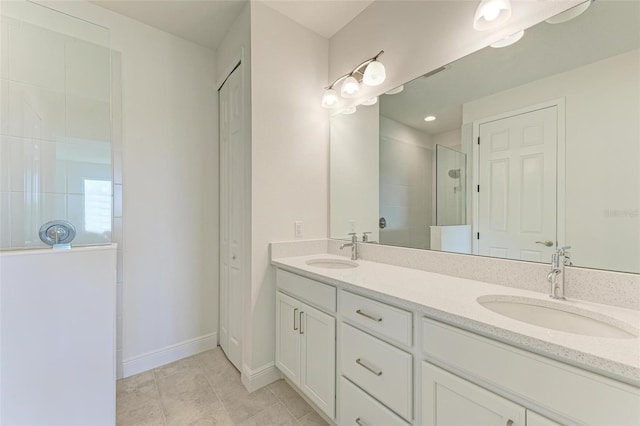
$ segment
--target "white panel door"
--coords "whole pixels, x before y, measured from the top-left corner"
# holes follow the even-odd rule
[[[301,304],[302,303],[280,292],[276,292],[276,365],[280,370],[284,374],[296,385],[300,386],[301,339],[300,328]]]
[[[301,347],[302,365],[300,387],[307,396],[332,419],[335,414],[335,367],[336,341],[335,318],[307,305],[303,304],[302,309],[300,326],[302,349]]]
[[[244,264],[244,224],[245,220],[244,185],[245,168],[243,138],[243,114],[241,68],[239,65],[232,73],[219,91],[220,137],[220,345],[231,362],[240,370],[242,356],[243,302]]]
[[[509,426],[525,426],[525,409],[516,404],[428,363],[422,362],[422,425],[445,426],[494,426],[498,425]]]
[[[557,105],[480,124],[479,131],[480,138],[478,168],[478,227],[476,236],[478,244],[478,254],[489,256],[532,261],[548,261],[556,245],[557,149],[558,134],[557,127]],[[550,247],[535,243],[539,241],[550,241]]]

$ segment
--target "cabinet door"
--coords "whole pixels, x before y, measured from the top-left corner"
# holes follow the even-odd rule
[[[276,365],[280,370],[284,374],[295,384],[300,386],[301,335],[300,332],[300,313],[301,303],[298,301],[282,293],[276,292]]]
[[[442,426],[446,425],[507,426],[525,426],[525,409],[489,391],[430,364],[422,362],[422,424]]]
[[[526,422],[527,426],[561,426],[560,424],[553,421],[534,412],[530,410],[527,410],[526,415]]]
[[[331,418],[334,418],[335,410],[335,371],[336,335],[334,318],[307,305],[302,304],[302,320],[300,325],[302,336],[302,363],[301,382],[300,386],[303,392],[320,408]]]

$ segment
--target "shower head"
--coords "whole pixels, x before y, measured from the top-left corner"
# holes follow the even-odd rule
[[[449,178],[450,177],[456,179],[456,178],[460,178],[461,171],[459,170],[461,169],[452,169],[448,171]]]

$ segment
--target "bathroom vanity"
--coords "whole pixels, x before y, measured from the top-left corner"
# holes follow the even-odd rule
[[[273,258],[277,279],[276,366],[292,384],[338,425],[428,425],[451,424],[550,425],[561,424],[640,425],[640,344],[637,327],[640,322],[640,311],[570,299],[562,302],[552,302],[546,294],[364,260],[350,261],[345,257],[328,254]],[[555,307],[606,325],[602,333],[587,325],[577,325],[569,332],[552,328],[572,327],[570,315],[546,326],[530,324],[527,318],[517,320],[495,311],[500,303],[539,306],[552,311]]]

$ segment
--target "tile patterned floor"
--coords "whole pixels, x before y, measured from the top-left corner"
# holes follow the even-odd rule
[[[117,426],[142,425],[156,426],[225,425],[259,426],[274,425],[311,426],[328,426],[325,421],[285,382],[281,380],[250,394],[246,390],[240,380],[240,375],[219,348],[214,349],[138,375],[119,380],[117,384]]]

